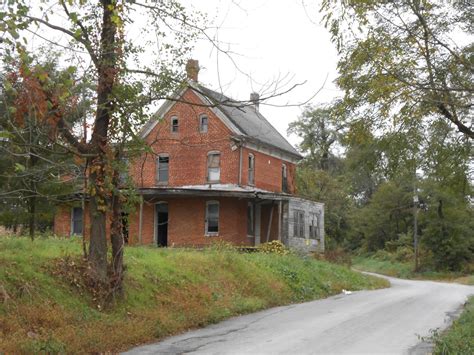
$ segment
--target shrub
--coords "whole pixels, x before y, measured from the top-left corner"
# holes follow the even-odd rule
[[[352,258],[350,254],[344,249],[339,247],[334,249],[328,250],[325,251],[324,254],[314,254],[315,258],[328,261],[332,263],[349,266],[353,265],[352,264]]]
[[[275,240],[270,242],[262,244],[258,247],[260,252],[269,254],[269,253],[281,255],[285,255],[289,253],[289,251],[281,241]]]

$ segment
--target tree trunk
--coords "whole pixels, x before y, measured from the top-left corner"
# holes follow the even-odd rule
[[[105,185],[108,145],[108,130],[113,111],[113,99],[112,95],[118,71],[117,65],[116,42],[117,25],[113,20],[113,13],[116,7],[115,0],[102,0],[103,14],[100,44],[100,55],[98,67],[97,108],[95,123],[91,139],[91,149],[97,156],[89,165],[91,170],[90,177],[90,191],[92,191],[90,201],[90,219],[91,223],[90,238],[89,260],[93,268],[94,276],[105,282],[107,275],[107,251],[106,218],[107,202],[111,193]]]
[[[123,268],[123,258],[124,244],[122,218],[122,203],[119,190],[120,178],[119,171],[114,170],[113,183],[114,189],[112,197],[112,210],[111,233],[112,255],[112,267],[114,274],[114,286],[115,290],[120,292],[122,290]],[[117,155],[116,159],[120,159],[119,155]]]

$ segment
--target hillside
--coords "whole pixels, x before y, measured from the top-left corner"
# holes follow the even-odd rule
[[[11,352],[99,352],[124,350],[134,345],[159,339],[165,336],[219,321],[231,316],[252,312],[269,307],[321,298],[338,293],[343,289],[355,290],[388,287],[387,281],[353,272],[347,268],[308,258],[304,259],[296,256],[254,253],[244,254],[218,247],[203,251],[179,249],[158,249],[150,247],[128,247],[125,252],[127,271],[125,279],[125,296],[104,309],[90,293],[86,292],[73,273],[69,274],[67,270],[73,270],[80,261],[81,245],[77,240],[41,239],[32,242],[25,238],[0,238],[0,351]]]

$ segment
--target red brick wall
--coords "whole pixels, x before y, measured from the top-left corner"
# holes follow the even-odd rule
[[[131,174],[138,187],[156,187],[156,154],[169,154],[169,179],[168,186],[201,185],[207,183],[207,152],[212,151],[219,151],[221,155],[221,183],[227,183],[238,184],[240,149],[232,150],[233,141],[231,139],[232,133],[218,117],[207,107],[195,106],[202,103],[200,99],[190,89],[183,95],[183,102],[177,102],[168,112],[162,121],[158,123],[146,138],[146,142],[152,147],[154,154],[145,154],[131,165]],[[281,169],[284,162],[288,168],[288,179],[290,192],[294,192],[294,164],[282,160],[262,153],[243,148],[242,155],[242,184],[246,185],[248,181],[248,155],[251,151],[255,156],[255,187],[276,192],[282,192]],[[207,133],[199,133],[199,117],[205,113],[209,119]],[[171,133],[171,117],[179,117],[179,133]]]
[[[295,164],[288,162],[282,160],[244,147],[242,157],[243,161],[242,168],[242,185],[248,185],[248,160],[249,154],[253,154],[255,158],[255,186],[262,189],[280,193],[282,190],[282,167],[284,163],[287,167],[288,173],[288,186],[290,194],[295,192],[295,184],[294,180],[295,172]]]
[[[247,237],[247,217],[246,213],[247,205],[247,201],[233,198],[197,198],[179,198],[159,200],[159,202],[168,202],[168,246],[201,246],[208,245],[217,240],[224,240],[237,245],[249,245],[253,244],[253,239]],[[205,219],[206,201],[214,200],[219,201],[219,236],[205,236]],[[142,244],[154,244],[154,225],[155,221],[154,216],[155,203],[149,203],[145,202],[143,206]],[[130,243],[134,244],[138,242],[138,234],[139,208],[138,206],[134,216],[130,218],[131,222],[129,229]]]
[[[194,105],[187,103],[177,102],[146,138],[146,142],[151,146],[155,154],[169,154],[169,181],[168,186],[176,186],[206,184],[207,174],[207,152],[212,151],[219,151],[221,155],[221,183],[238,183],[238,171],[239,151],[231,149],[232,142],[230,138],[231,132],[209,108]],[[156,187],[156,155],[147,154],[136,161],[132,169],[132,175],[137,185],[141,187]],[[208,117],[208,133],[199,133],[199,116],[205,113]],[[183,97],[184,101],[198,104],[202,104],[198,97],[189,89]],[[179,133],[171,133],[171,119],[175,115],[179,120]]]

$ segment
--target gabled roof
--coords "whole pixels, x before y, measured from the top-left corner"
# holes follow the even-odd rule
[[[242,132],[244,136],[251,139],[282,150],[299,158],[302,158],[301,154],[281,135],[253,105],[244,105],[222,94],[209,89],[199,84],[197,89],[204,94],[212,103],[217,105],[218,109]]]
[[[175,95],[175,99],[179,98],[187,88],[191,88],[201,99],[209,102],[209,106],[214,112],[235,134],[248,140],[253,143],[260,143],[271,148],[275,148],[289,154],[298,160],[302,158],[301,154],[277,131],[253,105],[245,105],[222,94],[207,88],[194,82],[190,82],[189,86]],[[140,136],[144,137],[149,134],[158,122],[155,118],[153,118],[144,125],[140,131]],[[163,117],[176,101],[171,100],[167,100],[156,113],[155,117]]]

